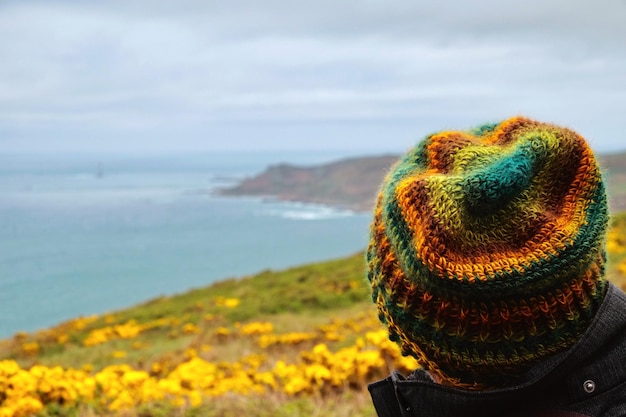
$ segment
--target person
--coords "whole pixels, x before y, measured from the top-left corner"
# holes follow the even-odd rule
[[[404,354],[415,357],[421,367],[405,377],[396,371],[385,379],[368,385],[378,417],[567,416],[611,417],[626,416],[626,295],[605,278],[605,237],[609,217],[604,183],[594,154],[583,138],[570,129],[519,117],[464,132],[446,131],[429,135],[403,157],[388,173],[377,197],[366,256],[368,278],[379,317]]]

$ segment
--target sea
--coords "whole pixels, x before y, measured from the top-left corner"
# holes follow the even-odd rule
[[[282,162],[304,165],[312,165],[357,155],[348,151],[337,152],[223,152],[152,154],[107,154],[97,153],[47,154],[0,154],[0,338],[10,337],[17,332],[30,332],[49,327],[72,318],[115,311],[162,295],[170,295],[205,286],[223,279],[243,277],[267,269],[278,269],[350,255],[366,248],[369,214],[318,205],[284,202],[258,197],[226,197],[215,194],[218,188],[232,185],[263,170],[269,165]]]

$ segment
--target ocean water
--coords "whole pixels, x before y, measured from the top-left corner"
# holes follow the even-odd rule
[[[34,331],[80,315],[102,314],[159,296],[177,293],[227,278],[244,276],[267,268],[276,269],[348,255],[363,249],[366,244],[369,215],[321,206],[281,202],[257,198],[216,196],[213,191],[261,171],[269,164],[280,162],[315,164],[343,157],[349,153],[209,153],[205,154],[142,155],[0,155],[0,338],[8,337],[18,331]]]

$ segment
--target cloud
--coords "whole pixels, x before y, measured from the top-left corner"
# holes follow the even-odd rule
[[[281,138],[262,126],[286,124],[325,124],[330,138],[336,123],[363,124],[394,122],[413,131],[439,129],[441,124],[458,128],[519,113],[568,124],[603,138],[602,146],[610,147],[614,132],[626,126],[622,113],[626,100],[626,24],[626,4],[620,1],[538,0],[501,2],[490,0],[444,2],[363,0],[296,2],[286,0],[209,2],[205,1],[134,1],[84,2],[23,0],[3,3],[0,9],[0,53],[5,63],[0,69],[0,121],[7,147],[39,146],[45,137],[57,138],[52,146],[72,147],[75,132],[88,132],[96,139],[115,131],[123,148],[131,136],[137,141],[175,131],[186,131],[189,148],[206,134],[225,134],[229,125],[248,124],[258,127],[257,146]],[[230,145],[252,143],[241,134]],[[332,139],[319,138],[319,146],[332,145]],[[203,146],[225,146],[204,141]]]

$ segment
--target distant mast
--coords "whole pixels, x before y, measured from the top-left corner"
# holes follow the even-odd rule
[[[97,167],[96,176],[98,179],[102,178],[104,174],[102,162],[99,161]]]

